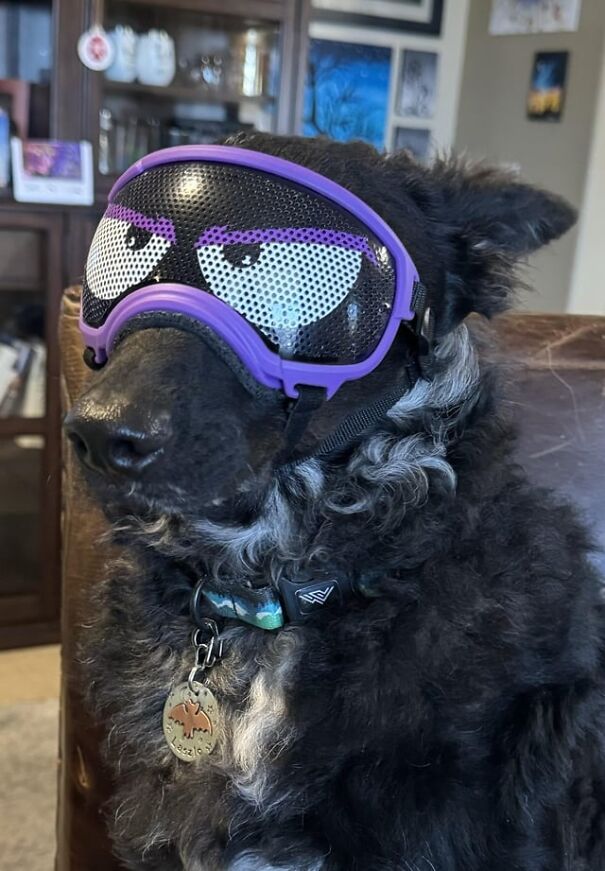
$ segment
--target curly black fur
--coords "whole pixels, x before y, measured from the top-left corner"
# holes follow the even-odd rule
[[[403,237],[435,299],[438,337],[433,381],[420,380],[373,432],[330,461],[310,460],[285,473],[273,463],[281,448],[284,408],[252,401],[226,366],[196,337],[167,327],[141,330],[125,339],[71,416],[136,415],[170,414],[175,445],[166,449],[161,468],[127,485],[91,471],[89,475],[125,550],[95,594],[82,652],[96,707],[108,726],[107,752],[119,783],[109,820],[117,852],[128,868],[151,871],[288,868],[330,871],[596,871],[605,867],[604,628],[600,580],[589,564],[590,541],[569,506],[530,486],[511,456],[514,435],[499,414],[497,378],[479,359],[462,319],[470,310],[490,315],[503,308],[514,286],[514,260],[567,230],[574,217],[567,205],[495,171],[446,161],[424,170],[403,154],[384,159],[365,146],[252,135],[235,142],[304,162],[351,188],[374,206]],[[323,568],[378,575],[378,595],[273,634],[227,620],[226,658],[208,674],[221,708],[219,746],[207,760],[189,766],[174,759],[161,733],[161,712],[172,683],[183,680],[191,665],[188,597],[201,571],[226,588],[277,582],[283,574]],[[370,393],[396,382],[402,373],[396,347],[373,382],[347,389],[317,420],[309,438],[319,439]]]

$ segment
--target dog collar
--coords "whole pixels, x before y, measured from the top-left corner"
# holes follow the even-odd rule
[[[335,609],[358,597],[370,598],[379,595],[376,585],[379,575],[354,579],[344,576],[328,574],[321,577],[317,576],[300,581],[283,579],[279,582],[278,590],[268,587],[247,590],[243,593],[235,594],[215,591],[203,578],[196,585],[191,602],[192,617],[197,626],[206,615],[199,613],[202,605],[209,607],[213,615],[233,619],[270,631],[278,630],[288,623],[296,624],[304,622],[327,609]]]

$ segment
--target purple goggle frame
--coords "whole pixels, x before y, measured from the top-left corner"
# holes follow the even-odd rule
[[[126,322],[144,313],[161,312],[181,314],[197,320],[214,330],[233,350],[258,382],[267,387],[281,390],[289,397],[298,398],[297,384],[325,388],[328,400],[346,382],[364,377],[376,368],[384,358],[393,342],[401,321],[413,321],[412,295],[419,276],[411,258],[398,236],[372,208],[344,187],[307,168],[278,157],[246,149],[217,145],[193,145],[172,147],[154,152],[136,162],[117,180],[110,192],[108,200],[111,206],[117,193],[136,176],[156,167],[177,162],[198,161],[223,163],[260,171],[294,182],[322,196],[346,210],[367,226],[386,248],[394,261],[395,289],[391,314],[383,335],[371,354],[365,360],[352,364],[318,364],[284,359],[269,349],[255,329],[242,316],[223,301],[197,288],[177,283],[157,283],[129,293],[112,309],[104,323],[96,328],[86,324],[80,313],[80,329],[86,346],[93,350],[98,364],[105,362]]]

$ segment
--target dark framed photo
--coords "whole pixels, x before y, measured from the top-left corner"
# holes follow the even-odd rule
[[[324,21],[345,24],[350,27],[375,28],[396,31],[437,35],[441,32],[443,9],[443,0],[312,0],[312,18],[317,21]]]
[[[429,158],[430,154],[431,134],[430,129],[404,127],[399,127],[395,128],[393,140],[393,150],[398,151],[405,150],[411,153],[413,157],[422,162],[426,162]]]
[[[400,87],[398,105],[398,115],[425,118],[432,118],[435,113],[437,94],[437,84],[438,54],[433,52],[412,50],[406,49],[403,54]]]
[[[555,122],[561,120],[565,99],[569,52],[539,52],[535,54],[527,102],[527,117],[532,120],[538,120]]]

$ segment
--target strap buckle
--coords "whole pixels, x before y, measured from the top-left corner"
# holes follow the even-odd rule
[[[279,590],[284,608],[290,622],[300,623],[326,609],[341,606],[345,598],[350,598],[355,592],[351,579],[327,576],[325,578],[312,580],[304,582],[296,582],[282,577],[279,583]]]

